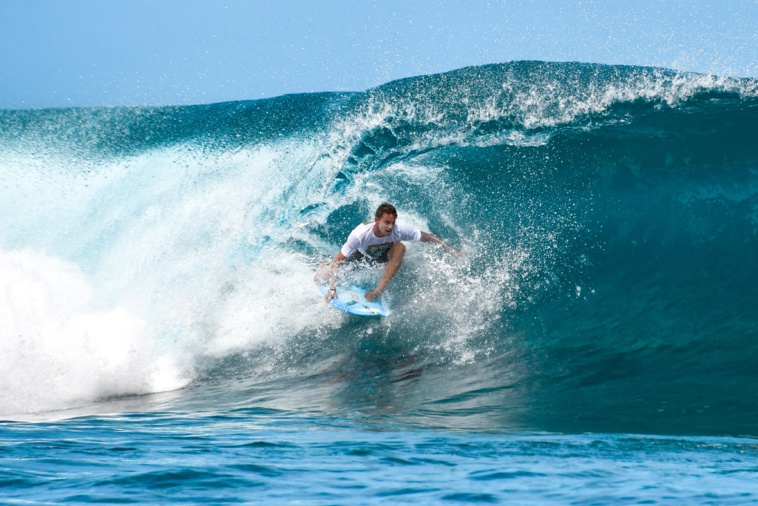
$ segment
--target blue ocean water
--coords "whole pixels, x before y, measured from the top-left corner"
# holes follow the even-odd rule
[[[758,82],[637,67],[516,61],[397,81],[360,93],[322,93],[199,106],[0,111],[0,498],[5,503],[112,502],[235,502],[341,504],[482,502],[524,504],[694,503],[741,504],[758,502],[758,396],[758,340],[756,242],[758,235]],[[459,261],[426,244],[409,244],[403,267],[386,294],[393,315],[385,319],[363,319],[328,309],[311,282],[315,268],[334,255],[349,232],[383,201],[394,202],[402,219],[445,238],[468,253]],[[367,270],[349,274],[370,285],[382,272]]]

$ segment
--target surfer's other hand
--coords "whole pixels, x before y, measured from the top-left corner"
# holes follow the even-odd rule
[[[376,290],[375,290],[371,292],[366,292],[365,295],[364,295],[367,301],[372,302],[376,300],[381,294],[381,292]]]
[[[325,296],[325,300],[329,303],[332,299],[337,298],[337,293],[336,289],[330,289],[326,292]]]

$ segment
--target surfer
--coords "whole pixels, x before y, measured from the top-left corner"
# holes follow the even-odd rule
[[[382,277],[374,290],[365,294],[367,301],[374,301],[380,296],[399,269],[406,250],[405,245],[400,241],[429,242],[437,244],[455,257],[460,257],[464,253],[454,249],[436,235],[422,231],[397,221],[397,211],[391,204],[383,203],[376,210],[374,222],[367,222],[357,226],[350,234],[342,248],[330,264],[322,264],[316,276],[317,282],[329,281],[329,290],[326,295],[327,301],[337,297],[336,288],[336,273],[341,263],[364,260],[372,264],[386,264]]]

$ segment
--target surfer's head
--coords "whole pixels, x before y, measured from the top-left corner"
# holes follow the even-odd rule
[[[392,204],[384,203],[379,206],[375,214],[374,234],[378,237],[385,237],[391,234],[394,229],[397,212]]]
[[[375,215],[375,219],[381,219],[384,214],[392,214],[396,219],[398,214],[394,206],[390,204],[385,202],[380,205],[377,209]]]

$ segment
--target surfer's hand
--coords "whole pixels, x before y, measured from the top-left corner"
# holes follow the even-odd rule
[[[375,290],[371,292],[366,292],[365,295],[364,295],[367,301],[372,302],[376,300],[381,294],[381,291]]]
[[[335,287],[334,289],[330,289],[326,292],[325,297],[326,301],[329,302],[333,299],[338,297],[337,296],[337,292]]]

